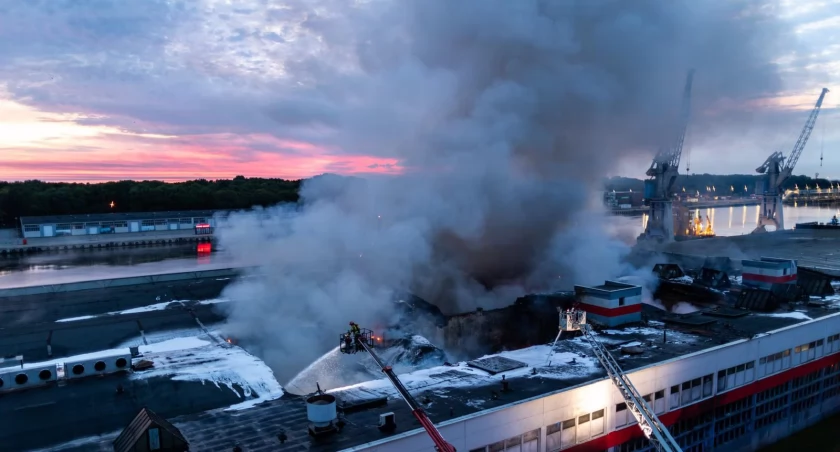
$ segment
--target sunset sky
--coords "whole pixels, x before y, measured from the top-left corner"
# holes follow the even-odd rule
[[[321,35],[303,22],[335,3],[321,0],[287,2],[200,0],[185,3],[151,0],[86,2],[34,1],[7,2],[0,14],[0,180],[94,181],[128,179],[181,180],[199,178],[229,178],[234,176],[300,178],[327,172],[346,174],[399,173],[401,163],[398,152],[389,152],[387,144],[373,151],[370,141],[346,139],[338,129],[352,127],[382,138],[382,143],[400,143],[395,135],[401,129],[391,124],[370,124],[361,119],[369,109],[379,108],[393,92],[361,89],[354,97],[321,90],[319,97],[306,90],[314,83],[324,87],[324,74],[340,73],[345,79],[358,76],[353,58],[323,49]],[[779,5],[773,11],[799,41],[782,49],[773,62],[782,69],[784,88],[761,99],[717,107],[750,111],[751,119],[743,129],[716,135],[713,131],[689,132],[692,173],[752,173],[773,149],[789,152],[822,86],[838,90],[829,94],[809,144],[795,172],[840,179],[840,133],[837,109],[840,97],[840,0],[760,1]],[[648,161],[632,158],[612,173],[641,178]],[[422,120],[424,114],[407,106],[391,107],[402,121]],[[320,65],[300,70],[301,55],[315,56]],[[695,116],[718,114],[709,107]],[[820,149],[825,149],[825,163],[820,167]],[[418,93],[416,105],[423,105],[423,93]]]

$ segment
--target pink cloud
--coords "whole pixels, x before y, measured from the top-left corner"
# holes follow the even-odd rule
[[[76,145],[67,145],[46,140],[23,147],[8,147],[0,150],[5,155],[0,164],[0,173],[5,180],[39,179],[49,181],[70,181],[89,182],[134,179],[151,179],[169,181],[180,181],[201,178],[210,179],[231,178],[235,176],[298,179],[328,172],[344,174],[394,174],[402,172],[397,160],[360,155],[347,155],[309,143],[279,139],[263,135],[202,135],[165,138],[130,135],[108,134],[96,138],[84,140]]]

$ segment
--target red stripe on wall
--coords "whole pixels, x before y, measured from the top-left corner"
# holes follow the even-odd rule
[[[589,313],[606,317],[616,317],[618,316],[641,312],[641,303],[633,304],[624,306],[620,306],[616,308],[606,308],[599,306],[589,304],[581,303],[581,309]]]
[[[737,388],[703,401],[658,415],[660,420],[665,426],[670,426],[682,419],[689,419],[700,415],[713,409],[769,389],[791,380],[840,362],[840,353],[833,354],[770,376]],[[614,431],[585,443],[574,446],[563,451],[579,452],[601,451],[643,436],[639,426],[635,425]],[[666,397],[666,404],[670,402],[670,393]],[[615,407],[606,407],[612,412]],[[713,378],[717,379],[717,372],[715,372]]]
[[[784,283],[793,282],[797,280],[797,274],[792,275],[774,276],[754,274],[742,273],[742,281],[751,281],[771,283]]]

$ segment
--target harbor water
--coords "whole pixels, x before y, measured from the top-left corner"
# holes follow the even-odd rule
[[[708,218],[717,236],[733,236],[751,233],[757,226],[760,210],[760,205],[695,209],[694,216],[702,219],[704,226]],[[798,223],[819,222],[828,223],[834,215],[840,216],[840,208],[836,206],[828,207],[793,205],[785,205],[784,210],[785,229],[791,229]],[[644,230],[647,219],[647,213],[639,216],[615,216],[613,220],[616,224],[618,230],[625,231],[624,235],[638,237]]]

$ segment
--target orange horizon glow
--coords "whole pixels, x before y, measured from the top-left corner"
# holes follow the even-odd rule
[[[348,155],[310,143],[283,139],[262,134],[240,135],[232,134],[170,135],[135,133],[108,126],[84,125],[77,122],[85,116],[43,112],[3,97],[0,91],[0,151],[4,155],[0,162],[0,180],[19,181],[35,179],[50,182],[69,182],[92,183],[125,180],[150,180],[177,182],[199,179],[229,179],[238,176],[297,180],[324,173],[353,174],[400,174],[401,168],[397,159],[358,155]]]

